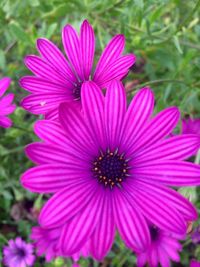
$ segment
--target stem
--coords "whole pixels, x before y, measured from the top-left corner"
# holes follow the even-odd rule
[[[32,131],[24,128],[20,126],[12,125],[12,129],[13,128],[23,131],[27,133],[27,132],[30,133],[34,133]]]
[[[157,80],[151,81],[143,83],[137,86],[130,90],[129,91],[128,93],[132,92],[134,90],[141,89],[139,88],[144,87],[148,85],[163,83],[167,82],[170,83],[181,83],[185,84],[185,82],[180,80],[168,79],[159,79]]]
[[[200,148],[197,152],[195,159],[195,163],[197,164],[200,164]]]

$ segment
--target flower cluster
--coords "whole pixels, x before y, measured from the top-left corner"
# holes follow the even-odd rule
[[[36,166],[29,169],[21,176],[21,182],[24,188],[39,194],[53,194],[44,205],[39,216],[39,225],[32,229],[31,237],[34,241],[38,255],[44,254],[47,262],[59,256],[72,258],[76,267],[80,257],[91,257],[100,262],[111,250],[117,231],[127,248],[137,254],[137,267],[144,267],[147,262],[150,267],[170,267],[170,260],[180,261],[179,253],[182,248],[180,242],[186,235],[188,222],[196,220],[198,215],[194,206],[175,189],[179,187],[200,185],[200,166],[186,160],[200,148],[200,135],[195,131],[188,131],[184,120],[183,125],[183,133],[175,136],[170,135],[180,120],[180,113],[177,107],[170,107],[154,115],[154,94],[150,88],[141,88],[129,102],[122,81],[137,58],[132,54],[122,55],[125,43],[123,35],[116,35],[109,43],[101,55],[94,71],[92,69],[95,50],[95,38],[93,28],[86,20],[81,24],[80,35],[69,25],[65,26],[62,33],[62,40],[67,59],[53,43],[45,39],[38,39],[37,46],[40,56],[30,55],[25,58],[25,63],[34,75],[21,78],[20,86],[31,93],[21,101],[22,107],[32,113],[43,115],[44,119],[36,122],[34,126],[35,133],[41,141],[30,144],[25,148],[26,155]]]

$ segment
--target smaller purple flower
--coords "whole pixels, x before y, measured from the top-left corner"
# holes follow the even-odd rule
[[[195,260],[191,260],[190,265],[190,267],[200,267],[200,262],[198,262]]]
[[[18,237],[14,240],[9,240],[8,244],[9,245],[4,247],[3,252],[4,257],[3,260],[5,266],[12,267],[22,267],[33,266],[35,260],[35,256],[33,254],[33,245],[25,243],[20,237]]]
[[[200,244],[200,224],[194,231],[191,236],[191,238],[194,244]]]
[[[180,259],[179,252],[180,252],[182,248],[179,242],[178,243],[179,240],[184,238],[184,236],[164,231],[155,226],[151,224],[150,223],[149,228],[151,239],[151,243],[149,247],[144,251],[139,253],[137,253],[137,266],[139,267],[143,267],[147,265],[145,265],[147,262],[149,267],[158,267],[160,262],[160,266],[165,267],[170,267],[170,260],[172,260],[179,263]]]
[[[14,94],[12,93],[10,93],[5,96],[4,95],[4,94],[9,86],[11,81],[11,79],[7,77],[4,77],[4,78],[0,80],[0,127],[7,128],[11,127],[12,123],[11,119],[6,116],[10,114],[15,110],[16,107],[12,102],[14,98]]]
[[[188,119],[183,119],[182,122],[182,134],[195,134],[200,135],[200,120],[198,117],[197,119],[187,118]]]

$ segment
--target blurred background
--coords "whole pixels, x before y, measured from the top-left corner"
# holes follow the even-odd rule
[[[2,248],[10,238],[21,236],[28,241],[31,227],[36,224],[38,213],[45,199],[29,192],[20,187],[19,178],[22,173],[33,164],[25,156],[23,150],[25,145],[36,140],[32,130],[33,124],[37,118],[23,110],[19,106],[20,99],[27,93],[18,86],[18,79],[29,72],[23,64],[23,58],[29,54],[37,54],[35,46],[37,37],[45,37],[53,41],[63,50],[61,42],[61,29],[65,24],[70,23],[78,30],[83,19],[87,18],[94,28],[96,36],[96,62],[106,44],[115,34],[121,33],[125,35],[126,39],[125,53],[134,53],[137,57],[137,62],[132,68],[124,82],[130,98],[140,87],[149,86],[154,90],[156,97],[156,112],[168,106],[177,105],[181,111],[182,117],[188,116],[196,118],[200,117],[200,1],[172,0],[126,0],[122,1],[106,0],[102,1],[94,0],[0,0],[0,77],[7,76],[13,78],[10,90],[16,94],[15,101],[18,105],[17,111],[11,117],[14,123],[13,127],[7,130],[0,128],[0,260],[2,256]],[[101,265],[91,260],[81,260],[81,266],[102,267],[112,266],[123,267],[135,266],[135,256],[125,248],[118,237],[112,251]],[[184,243],[181,258],[181,264],[175,264],[172,266],[189,266],[189,261],[192,257],[200,260],[200,245],[193,244],[189,233],[188,238]],[[200,197],[199,190],[193,189],[183,189],[183,193],[190,197],[200,212]],[[63,259],[58,259],[51,263],[44,263],[42,256],[34,266],[64,266]],[[70,259],[65,262],[70,267]],[[175,131],[180,132],[180,127]],[[193,225],[194,229],[198,222]]]

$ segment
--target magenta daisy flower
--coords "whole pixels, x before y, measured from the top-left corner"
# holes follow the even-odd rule
[[[60,50],[53,43],[48,40],[43,38],[37,40],[37,48],[41,56],[30,55],[25,58],[25,65],[33,72],[35,76],[29,76],[23,77],[20,81],[20,86],[32,94],[26,97],[25,97],[21,103],[22,107],[34,114],[43,114],[49,119],[57,117],[58,107],[61,102],[72,101],[80,102],[81,93],[80,93],[82,84],[84,81],[93,80],[96,84],[102,88],[106,86],[108,82],[115,79],[120,80],[127,75],[129,68],[135,63],[135,56],[131,54],[129,55],[122,55],[125,44],[124,36],[119,34],[114,37],[105,48],[98,62],[94,74],[92,71],[95,49],[95,35],[92,27],[86,19],[81,26],[80,37],[71,25],[66,25],[63,30],[62,35],[63,44],[68,61],[64,56]]]
[[[197,219],[197,214],[192,204],[177,192],[167,186],[191,186],[200,184],[200,166],[182,160],[190,156],[199,145],[199,136],[193,135],[184,135],[167,138],[177,124],[180,116],[178,109],[174,107],[168,108],[153,117],[154,98],[151,90],[147,88],[140,90],[136,95],[127,109],[125,90],[120,82],[114,81],[107,87],[105,98],[99,86],[92,82],[87,82],[83,84],[81,92],[82,104],[82,112],[72,103],[61,104],[59,111],[60,123],[51,121],[40,121],[35,124],[35,132],[43,142],[30,144],[26,149],[27,156],[38,165],[30,169],[23,174],[21,180],[24,187],[34,192],[43,193],[53,193],[54,195],[44,206],[39,217],[39,223],[43,228],[48,229],[63,226],[59,239],[58,246],[62,254],[69,256],[80,251],[90,239],[90,253],[95,259],[100,260],[107,254],[111,247],[117,229],[128,248],[137,251],[144,251],[150,244],[150,235],[146,218],[162,230],[182,234],[186,232],[186,220],[191,221]]]
[[[15,240],[11,240],[8,242],[8,246],[4,247],[3,250],[3,261],[5,265],[5,266],[12,267],[22,267],[33,266],[35,260],[35,256],[33,254],[33,246],[30,244],[28,244],[19,237],[18,236]]]
[[[200,244],[200,225],[196,227],[191,235],[192,240],[194,244]]]
[[[199,262],[195,260],[191,260],[190,265],[190,267],[200,267],[200,262]]]
[[[186,119],[182,119],[182,133],[185,134],[198,134],[200,137],[200,119],[195,119],[190,118]]]
[[[15,110],[16,107],[12,102],[14,98],[14,94],[10,93],[5,96],[3,96],[10,84],[11,80],[11,79],[6,77],[0,80],[0,127],[7,128],[11,127],[12,123],[11,119],[10,119],[6,116],[10,114]]]
[[[149,267],[156,267],[161,265],[163,267],[170,267],[170,259],[176,262],[179,262],[180,260],[179,252],[183,249],[182,248],[179,242],[180,239],[183,239],[183,236],[174,235],[174,234],[164,231],[150,224],[149,228],[151,237],[151,243],[147,250],[137,255],[137,265],[138,267],[142,267],[146,266],[147,262]]]

